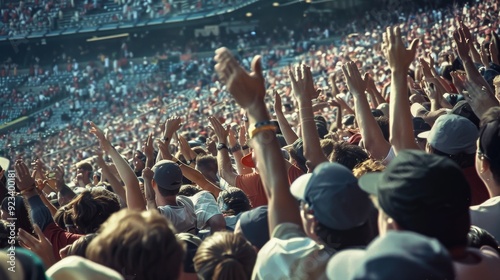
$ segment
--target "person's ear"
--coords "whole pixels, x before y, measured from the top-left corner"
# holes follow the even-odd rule
[[[478,173],[479,171],[480,175],[484,175],[484,173],[490,170],[490,166],[489,161],[485,158],[483,158],[479,160],[479,168]]]
[[[387,223],[387,229],[400,231],[404,229],[393,219],[394,218],[388,217],[386,221]]]

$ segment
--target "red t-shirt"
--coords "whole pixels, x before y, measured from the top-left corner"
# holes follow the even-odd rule
[[[73,243],[79,238],[84,235],[70,233],[66,231],[61,228],[54,222],[45,227],[43,233],[49,240],[52,244],[53,252],[57,262],[61,259],[60,256],[59,251],[66,246]]]
[[[236,186],[245,192],[254,208],[260,206],[267,205],[268,203],[267,197],[264,188],[263,184],[260,177],[258,173],[254,172],[254,173],[239,175],[236,178]],[[303,173],[300,169],[293,165],[292,164],[288,171],[288,176],[290,184],[303,174]]]

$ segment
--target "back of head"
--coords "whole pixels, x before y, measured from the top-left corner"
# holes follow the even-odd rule
[[[315,219],[318,223],[315,233],[330,247],[335,249],[342,248],[346,246],[359,246],[368,244],[373,237],[370,233],[367,223],[373,206],[367,194],[360,189],[357,183],[357,180],[348,168],[338,163],[325,162],[317,166],[312,173],[303,175],[294,181],[290,188],[292,195],[299,200],[304,202],[307,207],[305,211],[313,213]]]
[[[256,260],[256,252],[249,242],[241,235],[228,232],[216,232],[215,234],[205,239],[199,247],[194,259],[195,264],[195,268],[200,279],[216,279],[220,280],[239,279],[243,280],[251,278],[252,271]]]
[[[259,249],[263,247],[270,238],[269,234],[268,213],[268,205],[257,207],[243,213],[242,213],[235,229],[235,233],[239,232],[254,246]],[[237,229],[239,224],[239,230]]]
[[[456,155],[461,153],[468,154],[474,154],[476,150],[476,142],[478,134],[478,129],[471,121],[464,117],[454,114],[446,114],[438,117],[430,131],[419,135],[419,137],[424,136],[431,147],[446,155]]]
[[[177,194],[182,184],[182,180],[183,176],[180,167],[175,162],[168,160],[161,160],[154,165],[152,169],[154,173],[153,179],[155,184],[157,185],[159,191],[162,196],[169,196]]]
[[[498,243],[494,237],[487,231],[479,227],[475,226],[471,226],[467,237],[468,239],[468,246],[471,247],[480,249],[483,246],[489,246],[493,248],[497,251],[498,254],[500,254],[500,248]]]
[[[229,187],[220,193],[217,201],[219,208],[224,214],[237,215],[240,213],[247,211],[251,209],[251,204],[247,196],[241,189],[233,187]]]
[[[330,157],[330,162],[336,162],[341,164],[345,166],[351,170],[353,170],[355,166],[363,162],[369,158],[368,155],[361,147],[344,142],[339,142],[334,145],[333,151]]]
[[[492,173],[493,178],[497,185],[500,185],[500,115],[500,107],[492,107],[484,114],[481,120],[481,126],[479,135],[478,148],[478,157],[484,157],[489,163],[489,168]]]
[[[114,194],[104,189],[95,188],[90,191],[84,191],[69,203],[69,208],[73,211],[72,216],[74,224],[77,228],[78,232],[82,234],[94,233],[108,218],[112,214],[120,210],[120,205],[118,197]]]
[[[88,259],[113,269],[121,273],[125,279],[132,277],[136,279],[165,279],[165,275],[170,279],[177,279],[180,273],[183,261],[184,251],[182,243],[177,240],[173,227],[167,219],[156,211],[145,211],[141,212],[123,209],[110,217],[100,228],[97,236],[88,246],[86,253]]]
[[[452,261],[446,249],[436,240],[415,233],[402,231],[389,231],[387,234],[378,238],[369,245],[366,250],[348,250],[342,251],[335,255],[329,262],[327,268],[327,274],[330,279],[343,279],[347,280],[362,279],[409,279],[413,280],[428,279],[442,280],[443,279],[455,279],[455,274]]]
[[[399,153],[397,157],[388,165],[384,172],[366,174],[360,178],[359,183],[364,190],[377,196],[379,207],[403,229],[413,231],[437,239],[448,248],[466,246],[470,220],[469,208],[471,199],[470,188],[461,169],[455,162],[448,158],[415,150],[407,150]]]

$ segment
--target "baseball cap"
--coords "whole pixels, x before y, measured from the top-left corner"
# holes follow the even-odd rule
[[[421,133],[417,136],[421,138],[426,138],[428,143],[434,148],[448,155],[455,155],[464,152],[467,154],[474,154],[476,150],[476,141],[478,137],[478,129],[471,121],[464,117],[453,114],[446,114],[439,117],[434,124],[430,131]]]
[[[183,178],[182,172],[179,166],[175,162],[168,160],[161,160],[154,165],[152,169],[154,173],[153,179],[157,183],[158,187],[167,190],[176,190],[180,188],[182,184],[182,176]]]
[[[183,242],[186,246],[186,255],[184,259],[184,263],[183,268],[185,273],[196,273],[193,260],[195,255],[198,248],[202,242],[202,240],[197,236],[193,234],[182,232],[184,233],[180,233],[176,234],[176,237]]]
[[[420,117],[414,117],[412,120],[413,124],[413,128],[414,136],[417,137],[418,137],[419,134],[423,132],[428,131],[431,129],[430,125],[426,123],[424,119]]]
[[[387,103],[382,103],[378,105],[377,109],[381,110],[384,116],[389,117],[389,104]]]
[[[456,103],[451,112],[453,114],[459,115],[468,119],[478,127],[479,127],[480,120],[477,116],[473,111],[471,105],[466,101],[458,101],[460,102]]]
[[[256,167],[255,163],[252,158],[253,154],[253,152],[250,152],[241,158],[241,163],[246,166],[251,168],[255,168]]]
[[[359,249],[355,249],[345,250],[338,253],[331,258],[327,266],[327,275],[329,279],[334,280],[339,279],[343,280],[364,279],[406,279],[410,280],[431,279],[455,279],[453,263],[446,249],[435,239],[429,238],[413,232],[403,231],[390,231],[383,236],[379,237],[370,244],[365,250]]]
[[[419,117],[421,118],[427,115],[429,112],[422,104],[418,103],[413,103],[410,108],[411,113],[413,117]]]
[[[372,208],[372,204],[367,194],[360,189],[357,183],[357,180],[348,168],[338,163],[324,162],[316,167],[313,172],[301,176],[293,182],[290,189],[293,196],[300,200],[307,202],[315,217],[320,223],[331,229],[338,230],[346,230],[362,225],[367,221]]]
[[[460,167],[450,158],[427,153],[417,150],[406,150],[401,152],[391,162],[383,172],[366,174],[360,177],[359,182],[360,187],[367,192],[377,196],[380,208],[389,216],[395,220],[403,229],[417,232],[421,234],[439,239],[445,246],[461,244],[465,241],[470,224],[469,219],[469,209],[471,198],[470,187]]]
[[[342,119],[342,124],[345,126],[354,125],[355,119],[355,115],[351,114],[347,114],[349,115],[345,115]]]
[[[253,245],[258,248],[262,248],[266,242],[270,239],[269,235],[268,216],[268,206],[260,206],[255,208],[248,211],[242,213],[239,220],[241,230],[245,238]]]
[[[88,279],[103,280],[120,279],[124,279],[122,275],[116,271],[112,269],[84,258],[77,256],[68,256],[55,264],[48,269],[46,273],[49,278],[55,280],[79,280]]]

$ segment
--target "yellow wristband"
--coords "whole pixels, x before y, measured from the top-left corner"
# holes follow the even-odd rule
[[[249,132],[250,139],[252,139],[257,133],[268,130],[272,130],[272,131],[276,132],[277,129],[275,125],[269,124],[270,125],[265,125],[255,128]]]

